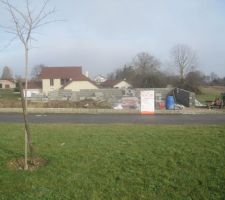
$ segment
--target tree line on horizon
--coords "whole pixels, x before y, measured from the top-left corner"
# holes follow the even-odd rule
[[[177,87],[191,91],[196,93],[200,93],[199,86],[210,85],[225,86],[225,77],[221,78],[214,72],[212,72],[208,75],[204,74],[202,71],[198,70],[198,66],[197,57],[196,53],[187,45],[183,44],[178,44],[171,49],[171,60],[169,64],[169,70],[162,69],[162,64],[159,59],[147,52],[142,52],[137,54],[130,62],[119,68],[107,75],[107,79],[114,80],[125,80],[133,85],[134,88],[161,88],[169,86]],[[7,66],[5,66],[2,71],[1,79],[11,80],[14,79],[22,79],[18,76],[13,77],[13,72],[11,68]],[[38,64],[33,67],[31,71],[31,79],[35,81],[35,80],[39,80],[39,77],[41,70],[45,65],[43,64]]]
[[[192,48],[185,44],[176,44],[171,50],[171,59],[169,64],[169,70],[164,70],[161,68],[162,64],[159,59],[147,52],[142,52],[137,54],[130,62],[110,73],[107,77],[108,79],[117,80],[125,80],[132,84],[136,88],[159,88],[166,87],[170,85],[174,87],[178,87],[184,89],[194,92],[198,94],[201,93],[199,86],[204,85],[218,85],[225,86],[225,77],[221,78],[214,72],[209,75],[204,74],[203,72],[198,69],[198,58],[196,52]]]

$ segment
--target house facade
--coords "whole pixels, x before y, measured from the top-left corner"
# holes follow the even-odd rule
[[[27,87],[27,97],[29,98],[35,95],[38,95],[42,93],[42,82],[40,81],[29,81]],[[25,89],[24,91],[24,97],[25,95]]]
[[[40,77],[42,81],[42,91],[46,96],[49,92],[61,89],[69,89],[73,91],[79,91],[82,89],[98,89],[98,87],[87,77],[82,74],[82,67],[79,67],[76,66],[72,67],[43,67],[41,73],[40,72]]]
[[[110,88],[125,89],[132,88],[132,85],[127,82],[128,81],[122,80],[107,80],[101,84],[102,87],[106,88]]]
[[[133,86],[127,82],[123,80],[124,81],[121,81],[114,85],[114,88],[125,89],[131,88]]]
[[[98,84],[100,84],[106,81],[107,79],[103,76],[100,74],[98,74],[94,79],[94,81]]]
[[[16,88],[16,83],[12,80],[0,80],[0,89],[12,89]]]

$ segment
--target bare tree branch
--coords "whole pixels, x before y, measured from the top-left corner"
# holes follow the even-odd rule
[[[197,57],[194,51],[188,46],[184,44],[179,44],[175,46],[174,46],[171,51],[172,62],[174,66],[178,69],[180,77],[180,79],[184,79],[185,75],[191,71],[195,70],[194,69],[197,65]]]
[[[49,0],[45,0],[43,3],[43,5],[36,17],[35,16],[34,21],[35,25],[37,22],[37,20],[38,22],[41,17],[46,8],[46,7],[49,2]]]
[[[11,4],[10,4],[8,0],[0,0],[0,2],[1,2],[6,5],[9,10],[13,10],[13,13],[16,14],[16,13],[20,15],[23,19],[25,21],[27,21],[27,17],[26,16],[23,12],[19,10],[14,6]]]
[[[55,8],[50,10],[46,12],[46,9],[49,2],[49,0],[44,0],[42,5],[38,13],[36,14],[32,11],[30,3],[30,0],[26,0],[26,9],[24,12],[20,10],[15,6],[8,1],[10,0],[0,0],[0,3],[2,3],[6,6],[9,13],[12,18],[13,24],[15,25],[14,28],[13,28],[9,26],[5,27],[5,29],[7,32],[18,36],[20,40],[26,48],[30,49],[28,48],[32,47],[30,45],[31,43],[29,42],[32,32],[42,26],[59,21],[63,21],[61,20],[47,20],[47,18],[55,13]],[[34,37],[32,37],[32,40],[34,40]]]
[[[2,46],[4,47],[0,48],[0,52],[3,51],[10,46],[11,46],[11,45],[13,42],[14,41],[17,39],[17,35],[15,34],[14,33],[15,36],[14,37],[10,39],[8,43]]]

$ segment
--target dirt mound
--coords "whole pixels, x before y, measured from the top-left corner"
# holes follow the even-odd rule
[[[28,171],[33,171],[39,169],[41,167],[46,165],[47,162],[48,161],[40,157],[38,157],[30,158],[29,156],[28,161]],[[7,164],[10,169],[13,170],[24,170],[25,163],[24,158],[23,156],[22,158],[18,158],[10,160]]]

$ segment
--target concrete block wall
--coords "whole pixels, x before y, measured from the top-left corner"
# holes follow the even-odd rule
[[[76,98],[77,100],[86,99],[90,99],[105,100],[111,103],[117,102],[118,100],[122,98],[123,94],[123,91],[119,89],[92,89],[94,90],[88,89],[83,89],[78,92],[74,93],[72,93],[72,98],[73,100],[75,95],[78,98]]]
[[[129,89],[125,90],[119,89],[85,89],[81,90],[78,92],[73,92],[70,90],[58,90],[50,92],[49,92],[48,96],[48,100],[63,100],[78,101],[88,99],[92,99],[98,101],[106,101],[112,105],[116,104],[117,103],[122,103],[124,97],[134,97],[138,98],[139,105],[140,103],[140,92],[143,91],[150,90],[154,90],[155,92],[155,108],[158,109],[164,109],[166,104],[166,99],[168,95],[171,95],[175,97],[175,102],[183,105],[187,107],[191,107],[195,105],[195,94],[188,91],[176,88],[138,88],[136,89]],[[40,100],[39,96],[36,100]]]
[[[168,95],[173,95],[173,92],[174,88],[137,88],[139,89],[135,89],[136,97],[140,98],[140,92],[143,91],[150,90],[154,90],[155,92],[155,108],[158,109],[165,107],[166,99]],[[165,105],[162,107],[160,106]]]
[[[72,91],[70,90],[54,90],[56,91],[52,91],[48,93],[48,99],[51,100],[68,100],[70,99],[72,95]]]

